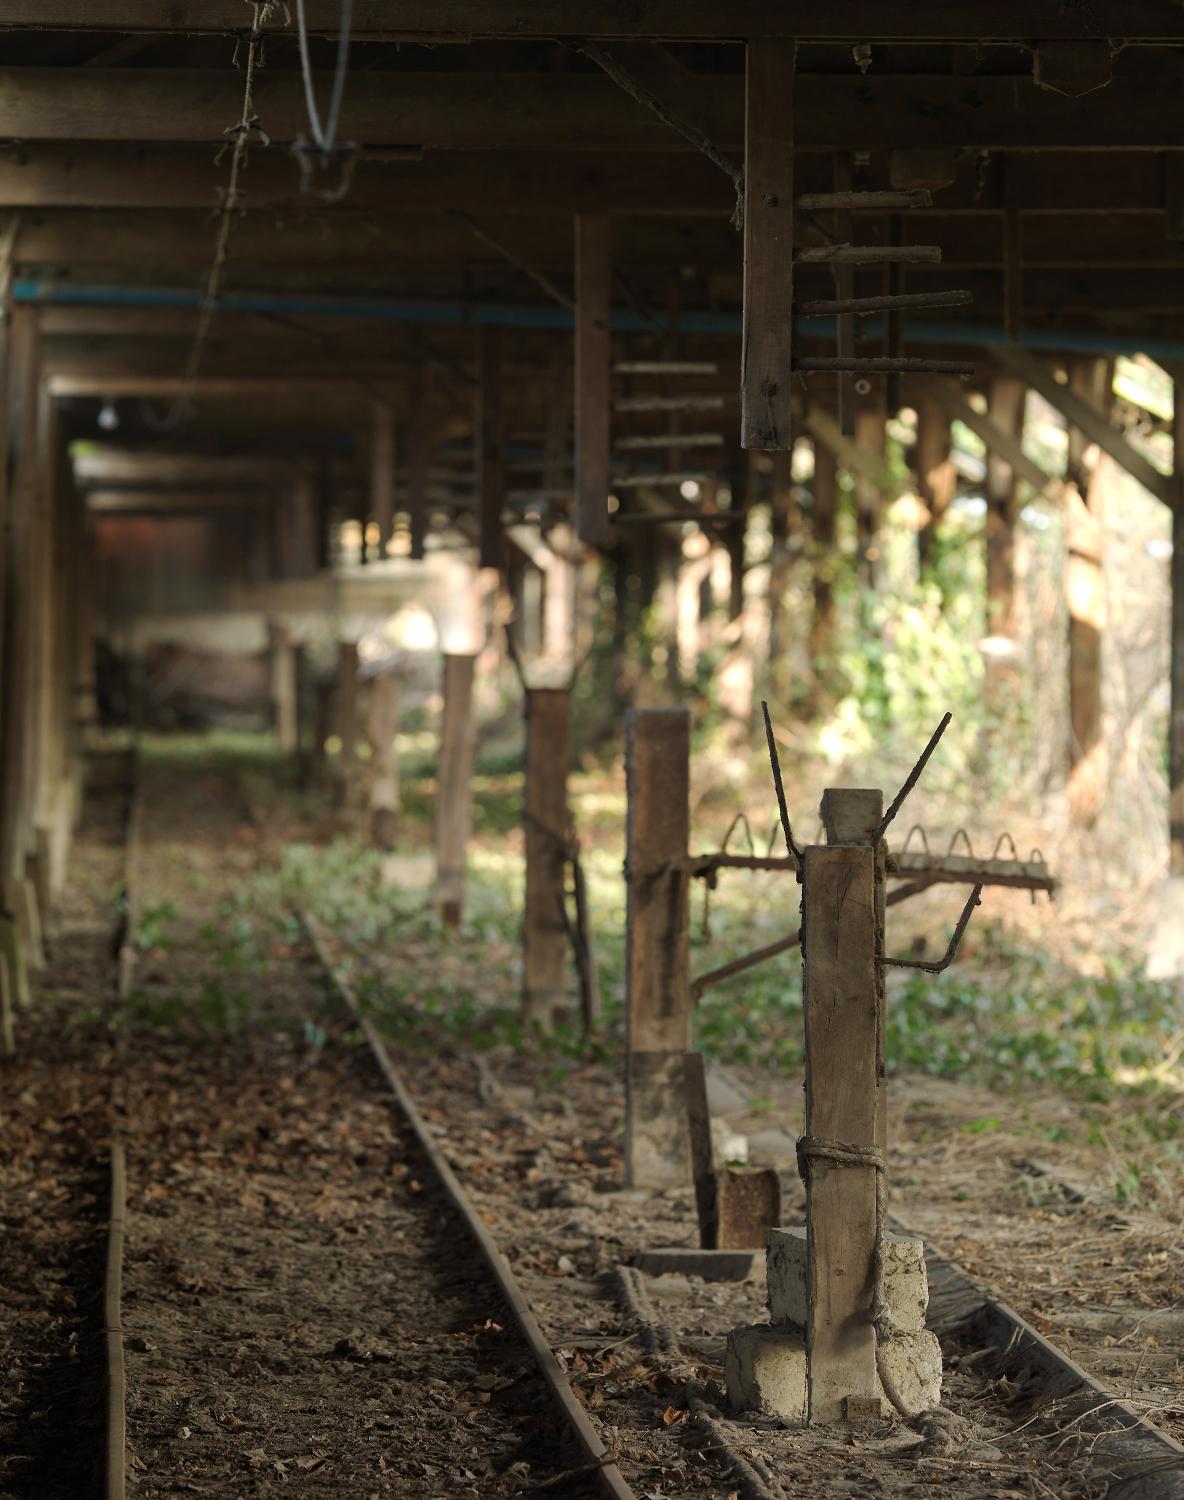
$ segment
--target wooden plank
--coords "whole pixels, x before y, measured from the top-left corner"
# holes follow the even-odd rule
[[[1184,123],[1174,109],[1174,78],[1120,75],[1105,89],[1071,100],[1037,88],[1029,78],[880,75],[872,89],[861,77],[802,75],[797,88],[798,150],[942,149],[955,139],[963,149],[1177,149],[1184,144]],[[342,111],[341,134],[366,145],[450,149],[671,150],[680,144],[667,125],[645,109],[624,107],[618,86],[599,74],[384,72],[354,72]],[[5,137],[31,141],[218,142],[241,112],[241,80],[231,69],[71,69],[69,89],[63,89],[60,68],[0,69],[0,126]],[[742,146],[744,106],[740,81],[735,76],[698,74],[641,76],[636,81],[677,114],[693,120],[721,149]],[[267,69],[258,76],[255,105],[273,143],[290,144],[308,127],[301,80],[295,70]],[[319,95],[327,98],[332,76],[316,74]]]
[[[435,813],[436,871],[436,905],[442,920],[451,927],[460,926],[467,873],[467,849],[472,823],[472,774],[475,751],[475,728],[472,699],[476,657],[471,655],[444,654],[443,708],[438,765]]]
[[[918,495],[927,508],[929,517],[920,528],[917,535],[919,563],[923,571],[928,567],[932,559],[938,527],[955,494],[956,476],[950,457],[950,420],[929,392],[929,385],[939,383],[930,381],[916,399],[917,419],[917,439],[914,458]]]
[[[625,744],[628,805],[627,820],[626,1017],[629,1063],[627,1075],[626,1175],[633,1187],[689,1184],[691,1168],[682,1054],[690,1047],[692,1007],[689,982],[688,875],[671,862],[686,858],[689,829],[689,712],[682,708],[630,709],[626,715]]]
[[[992,351],[997,362],[1020,378],[1059,411],[1071,425],[1079,428],[1123,469],[1165,504],[1172,504],[1172,486],[1169,477],[1162,474],[1119,433],[1095,406],[1056,380],[1046,360],[1023,349],[1000,345]]]
[[[377,554],[379,559],[385,558],[387,545],[393,533],[395,501],[395,434],[394,413],[388,403],[376,400],[372,404],[372,416],[370,458],[370,518],[378,529]]]
[[[576,323],[575,338],[575,506],[577,535],[584,545],[602,548],[608,544],[610,533],[607,499],[610,485],[610,430],[611,336],[609,326],[611,304],[610,224],[607,215],[580,215],[575,222]]]
[[[744,247],[741,378],[741,444],[744,449],[783,450],[791,445],[792,279],[794,213],[794,82],[796,46],[793,42],[749,42],[746,51]]]
[[[985,496],[987,508],[985,531],[986,563],[986,628],[989,636],[1011,640],[1015,633],[1015,530],[1018,506],[1017,489],[1026,464],[1040,476],[1044,473],[1023,453],[1022,444],[1027,392],[1021,381],[1001,375],[991,382],[984,430],[979,433],[988,444]],[[1044,483],[1059,499],[1061,484],[1048,477]],[[999,444],[999,438],[1013,459],[1020,459],[1019,463],[1009,461]],[[992,675],[993,656],[987,661],[989,681]]]
[[[828,674],[833,652],[836,611],[833,584],[835,565],[837,522],[837,468],[834,454],[817,439],[814,444],[814,472],[810,515],[812,582],[812,610],[809,638],[810,657],[815,679],[822,679]]]
[[[1050,0],[978,0],[951,9],[947,0],[921,0],[904,11],[887,12],[866,0],[837,0],[821,8],[812,0],[792,0],[772,8],[763,0],[736,0],[724,10],[709,0],[658,0],[643,7],[623,6],[616,0],[565,0],[539,10],[508,0],[356,0],[351,28],[355,37],[394,41],[468,41],[471,37],[540,38],[568,35],[602,38],[736,40],[749,36],[857,41],[879,40],[1005,42],[1032,37],[1048,40],[1121,39],[1131,42],[1184,43],[1184,23],[1174,10],[1150,0],[1100,0],[1085,11]],[[97,11],[92,0],[6,0],[3,28],[121,31],[170,34],[242,32],[243,18],[233,0],[172,0],[165,11],[157,0],[109,0]],[[308,24],[313,32],[335,36],[340,25],[338,0],[308,0]],[[284,31],[290,23],[279,8],[262,23],[271,31]]]
[[[805,1135],[861,1148],[876,1146],[877,1056],[875,853],[870,846],[807,847],[803,862],[803,942],[806,1067]],[[876,1232],[876,1175],[874,1170],[813,1158],[807,1184],[807,1346],[809,1422],[828,1423],[842,1419],[847,1397],[878,1398],[874,1333],[868,1316]]]
[[[523,1022],[528,1026],[536,1024],[547,1030],[565,1012],[566,934],[563,912],[566,867],[564,853],[568,822],[567,782],[570,753],[570,695],[566,689],[538,688],[528,691],[525,698],[526,738],[524,805],[525,897],[523,924]]]
[[[878,544],[884,500],[869,467],[855,473],[855,501],[858,562],[860,577],[865,588],[873,589],[877,586],[879,550]],[[863,404],[854,411],[854,441],[858,448],[875,459],[875,467],[886,466],[886,417],[882,404]]]

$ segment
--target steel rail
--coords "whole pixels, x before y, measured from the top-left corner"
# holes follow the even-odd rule
[[[103,1318],[105,1346],[106,1400],[105,1500],[126,1500],[126,1371],[121,1306],[123,1262],[126,1231],[126,1154],[122,1139],[112,1139],[110,1154],[110,1200],[103,1303]]]
[[[376,1027],[361,1011],[352,986],[333,964],[326,946],[323,927],[311,913],[301,908],[297,912],[329,981],[362,1030],[377,1065],[396,1100],[422,1152],[478,1248],[545,1381],[561,1409],[591,1469],[596,1471],[605,1492],[613,1500],[639,1500],[580,1402],[516,1280],[510,1266],[479,1217],[457,1175],[435,1142],[409,1091],[395,1067]]]

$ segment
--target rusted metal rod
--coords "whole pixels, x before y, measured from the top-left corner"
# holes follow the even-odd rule
[[[928,188],[901,190],[846,190],[801,194],[796,199],[796,207],[805,210],[828,210],[841,209],[875,211],[914,208],[927,208],[932,206],[932,194]]]
[[[803,373],[850,372],[869,374],[943,374],[965,376],[974,376],[977,367],[971,362],[910,357],[869,357],[865,358],[827,357],[801,357],[794,360],[794,368]]]
[[[810,318],[851,314],[863,316],[882,311],[901,310],[928,310],[969,305],[974,301],[973,293],[967,290],[952,290],[941,292],[911,293],[835,299],[813,299],[800,303],[796,309],[799,316]]]
[[[828,245],[803,249],[794,257],[798,264],[828,264],[853,265],[899,263],[939,263],[943,255],[940,246],[878,246]]]

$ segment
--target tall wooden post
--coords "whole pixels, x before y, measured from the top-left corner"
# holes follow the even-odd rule
[[[1069,804],[1075,822],[1091,827],[1100,811],[1104,790],[1104,775],[1100,762],[1102,751],[1102,645],[1106,614],[1104,574],[1105,490],[1112,459],[1103,452],[1090,464],[1091,437],[1070,425],[1065,500],[1066,569],[1065,588],[1069,619]],[[1112,367],[1106,359],[1071,360],[1068,386],[1108,419]]]
[[[285,753],[296,752],[298,739],[296,659],[290,627],[276,619],[269,622],[271,707],[273,727],[280,750]]]
[[[1014,638],[1015,578],[1015,539],[1017,476],[1010,463],[988,448],[985,493],[987,508],[985,529],[987,586],[986,625],[988,635],[1007,640]],[[1022,439],[1027,389],[1017,377],[1002,375],[994,378],[990,386],[988,410],[993,422],[1018,440]]]
[[[501,351],[500,328],[484,325],[479,328],[479,378],[477,390],[477,418],[479,542],[479,562],[481,567],[502,568],[504,561],[504,540],[502,526],[502,515],[505,499],[505,481]]]
[[[1184,877],[1184,373],[1177,372],[1174,387],[1173,431],[1174,449],[1173,469],[1174,487],[1172,514],[1170,681],[1171,687],[1169,730],[1169,774],[1170,874],[1175,877]]]
[[[610,220],[607,214],[578,215],[575,222],[575,267],[576,311],[575,346],[575,512],[578,538],[586,545],[603,549],[611,539],[607,503],[610,484],[611,280]]]
[[[775,696],[782,697],[790,687],[787,656],[789,645],[786,623],[788,612],[786,596],[790,579],[790,538],[796,531],[799,520],[794,496],[792,476],[792,449],[774,454],[770,494],[771,553],[768,592],[768,648],[771,686]]]
[[[875,590],[880,569],[878,540],[881,526],[882,495],[874,479],[865,471],[857,471],[854,476],[857,540],[860,580],[865,589]],[[855,412],[855,438],[857,445],[882,462],[886,451],[886,416],[882,404],[858,406]]]
[[[348,808],[356,801],[357,740],[358,648],[355,641],[339,641],[338,648],[336,694],[336,730],[340,743],[338,771],[338,794],[341,805]]]
[[[954,497],[956,477],[950,455],[950,422],[944,411],[930,396],[921,393],[917,400],[917,435],[915,455],[915,467],[919,497],[929,511],[929,519],[921,526],[917,537],[919,567],[922,577],[931,569],[939,524]]]
[[[675,864],[687,856],[689,831],[689,714],[685,708],[632,709],[626,714],[627,852],[626,1004],[627,1008],[626,1133],[626,1179],[631,1187],[668,1187],[691,1183],[691,1164],[684,1057],[690,1046],[692,1009],[689,980],[687,871]]]
[[[459,926],[462,914],[467,868],[467,846],[471,828],[471,783],[475,746],[475,729],[471,705],[476,656],[444,655],[443,711],[437,778],[435,829],[437,859],[436,892],[437,911],[448,926]]]
[[[834,596],[834,579],[838,555],[836,545],[837,515],[837,469],[835,457],[826,446],[815,440],[811,518],[813,578],[812,582],[813,608],[810,630],[810,652],[815,680],[826,680],[832,659],[836,612]]]
[[[370,459],[370,517],[378,531],[376,555],[378,560],[385,560],[387,545],[393,533],[394,519],[395,461],[395,430],[393,413],[389,404],[375,399],[372,408],[372,429]],[[366,548],[364,529],[363,534],[363,556]]]
[[[369,784],[370,840],[373,848],[388,851],[394,848],[399,806],[398,764],[395,743],[399,714],[399,681],[393,672],[383,672],[371,680],[369,711],[369,736],[372,753]]]
[[[565,847],[568,820],[567,784],[570,749],[570,695],[566,689],[538,688],[527,691],[525,702],[526,750],[524,801],[525,903],[523,930],[523,1021],[548,1028],[563,1014],[565,1007],[566,934],[563,911],[566,872]]]
[[[747,449],[787,449],[791,441],[792,280],[794,207],[794,83],[796,43],[764,40],[747,43],[746,62],[743,330],[741,389],[741,445]]]
[[[848,1398],[879,1400],[875,1334],[869,1319],[877,1225],[876,1167],[839,1163],[827,1152],[839,1147],[884,1149],[883,1064],[883,1000],[878,959],[883,955],[883,852],[871,843],[883,806],[879,792],[831,790],[824,795],[823,812],[829,843],[804,850],[802,880],[806,1098],[805,1131],[807,1154],[807,1313],[806,1335],[809,1421],[828,1423],[844,1417]]]

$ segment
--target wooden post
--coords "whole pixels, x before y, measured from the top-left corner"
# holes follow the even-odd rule
[[[882,495],[870,473],[857,471],[854,477],[858,558],[860,579],[864,589],[873,590],[877,587],[879,554],[878,539],[881,525]],[[886,457],[886,417],[882,404],[858,406],[855,413],[855,442],[882,463]]]
[[[1184,372],[1176,371],[1174,382],[1173,439],[1174,445],[1173,475],[1175,492],[1172,517],[1170,679],[1171,689],[1169,728],[1169,778],[1170,872],[1173,877],[1184,877]]]
[[[370,841],[374,848],[388,852],[394,848],[399,806],[398,764],[395,744],[399,715],[399,681],[393,672],[383,672],[371,680],[369,711],[369,736],[372,752],[369,787]]]
[[[611,538],[607,502],[610,485],[611,261],[610,220],[607,214],[577,215],[575,225],[576,330],[575,335],[575,511],[578,539],[588,546],[604,548]]]
[[[782,698],[789,689],[787,613],[787,595],[790,578],[790,541],[799,524],[792,479],[792,449],[774,454],[770,493],[771,548],[768,593],[768,648],[771,690],[778,699]]]
[[[627,1008],[626,1133],[626,1181],[632,1187],[666,1187],[690,1184],[692,1173],[684,1058],[690,1046],[692,1009],[689,981],[688,928],[688,878],[685,870],[668,866],[687,856],[689,831],[689,712],[683,708],[632,709],[626,714],[627,850],[626,1004]]]
[[[883,800],[877,792],[829,790],[824,795],[823,814],[830,843],[803,851],[802,912],[806,1065],[805,1137],[817,1142],[883,1150],[882,1051],[883,1008],[876,961],[882,954],[882,854],[870,842]],[[875,1168],[837,1164],[826,1159],[825,1144],[820,1154],[810,1155],[807,1179],[807,1374],[810,1423],[830,1423],[845,1417],[847,1399],[878,1400],[875,1335],[869,1317],[877,1223]]]
[[[1105,490],[1111,459],[1103,452],[1092,464],[1086,459],[1093,442],[1091,435],[1070,425],[1065,498],[1065,589],[1069,618],[1069,804],[1072,817],[1080,826],[1092,826],[1099,814],[1104,793],[1102,729],[1102,645],[1106,614],[1104,574]],[[1112,368],[1106,359],[1071,360],[1068,387],[1107,422]]]
[[[950,457],[950,421],[941,408],[930,396],[923,394],[917,398],[917,437],[914,463],[919,497],[929,511],[929,518],[919,530],[917,539],[919,567],[922,577],[931,569],[938,527],[955,494],[956,476]]]
[[[567,784],[570,749],[570,695],[566,689],[536,688],[525,693],[526,745],[524,803],[525,901],[523,932],[523,1021],[527,1026],[537,1024],[547,1030],[565,1011],[566,930],[563,915],[566,867],[564,850],[568,823]]]
[[[338,646],[336,708],[336,727],[340,745],[338,771],[338,793],[340,804],[347,808],[355,803],[357,719],[358,646],[355,641],[339,641]]]
[[[378,531],[376,555],[379,561],[385,560],[387,544],[393,534],[394,516],[395,464],[395,433],[393,411],[388,403],[376,399],[372,405],[372,432],[370,458],[370,516]],[[363,555],[365,552],[365,528],[363,534]]]
[[[987,507],[985,531],[987,588],[986,625],[988,635],[1009,640],[1014,637],[1015,576],[1014,563],[1017,474],[1008,462],[988,446],[985,493]],[[1021,381],[1011,376],[997,376],[990,384],[988,411],[993,422],[1018,440],[1022,439],[1027,390]]]
[[[472,694],[476,656],[444,655],[443,709],[437,779],[435,826],[437,861],[436,890],[437,911],[448,926],[459,926],[463,909],[467,861],[467,845],[471,829],[471,783],[475,746],[475,728],[472,715]]]
[[[283,622],[272,619],[269,623],[272,724],[280,751],[292,754],[297,748],[298,727],[297,723],[296,658],[290,628]]]
[[[502,514],[505,498],[504,442],[500,328],[483,324],[479,330],[477,412],[479,547],[479,566],[500,569],[504,563],[504,540],[502,528]]]
[[[747,449],[787,449],[791,443],[792,275],[794,240],[794,83],[796,45],[793,41],[749,41],[746,51],[743,331],[741,389],[741,446]]]
[[[832,660],[836,611],[833,586],[838,555],[836,545],[837,511],[837,466],[833,453],[816,439],[813,444],[814,458],[811,518],[813,582],[813,610],[810,629],[810,654],[815,681],[826,681]]]

